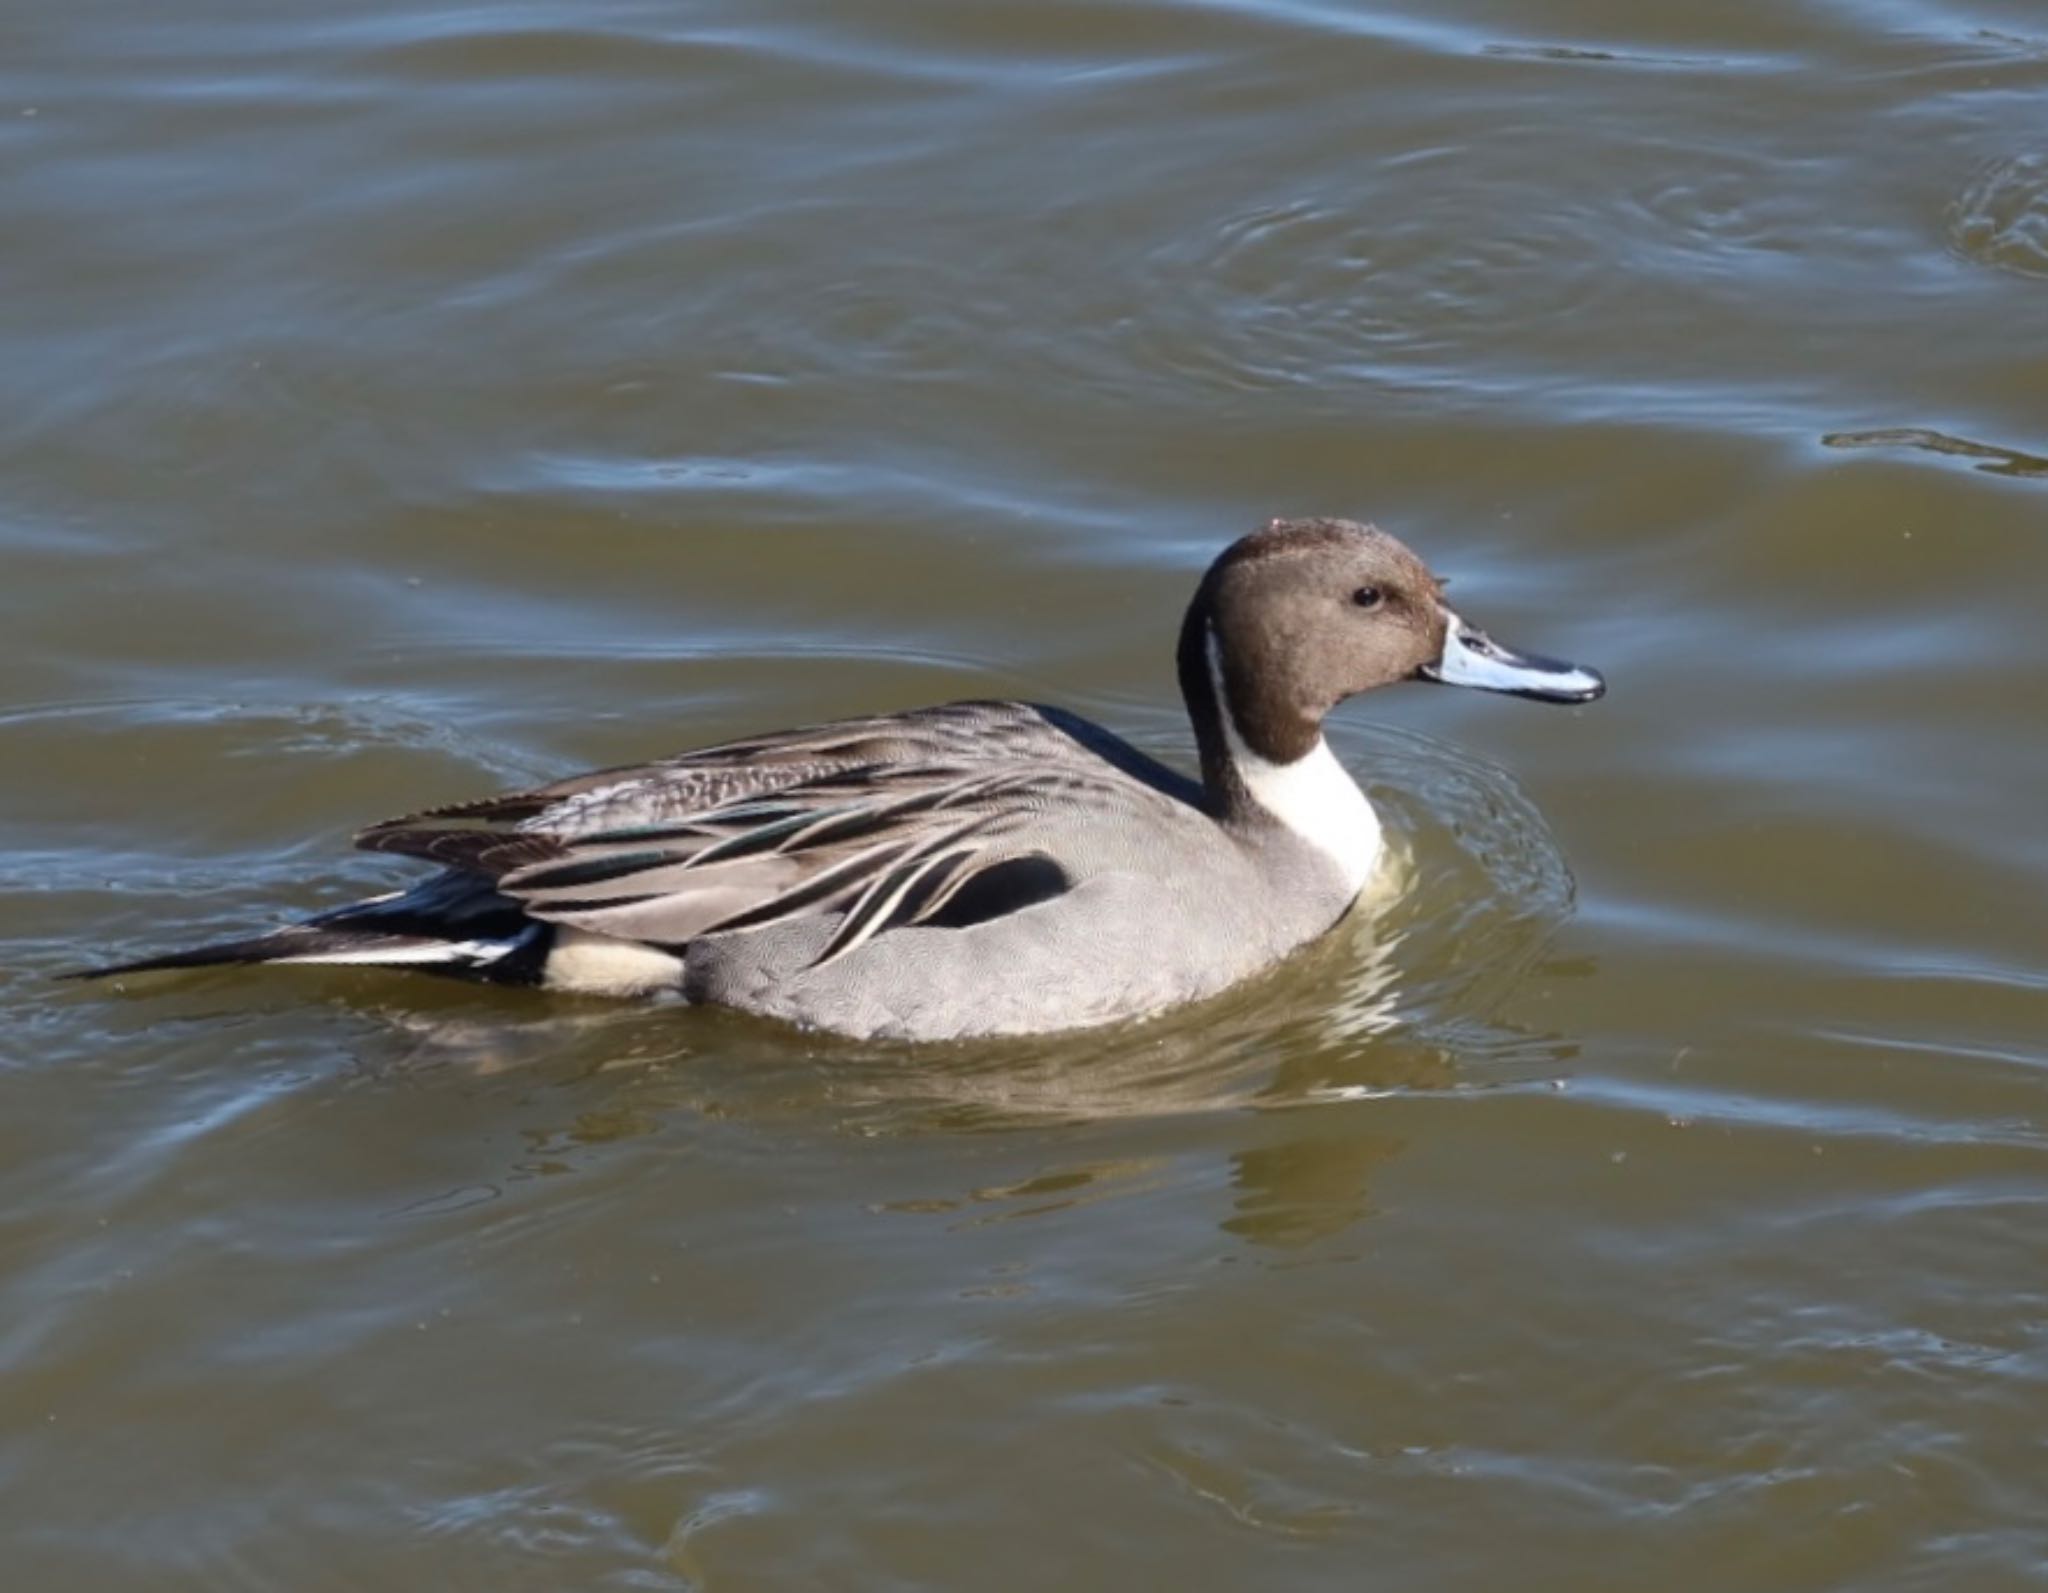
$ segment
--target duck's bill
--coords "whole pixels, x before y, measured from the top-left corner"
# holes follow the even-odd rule
[[[1599,673],[1558,660],[1510,650],[1450,613],[1442,656],[1435,663],[1423,665],[1417,674],[1423,679],[1511,694],[1539,701],[1566,703],[1587,703],[1602,696],[1606,685]]]

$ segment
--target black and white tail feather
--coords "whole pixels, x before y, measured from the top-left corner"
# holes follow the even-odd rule
[[[412,889],[355,902],[265,934],[214,943],[69,975],[74,978],[252,964],[382,967],[403,967],[492,982],[529,983],[538,981],[552,933],[548,926],[525,916],[513,901],[497,896],[485,880],[448,871]]]

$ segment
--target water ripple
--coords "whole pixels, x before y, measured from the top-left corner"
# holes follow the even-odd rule
[[[1987,164],[1948,207],[1947,236],[1950,249],[1965,261],[2028,277],[2048,278],[2048,156],[2030,152],[2007,156]]]

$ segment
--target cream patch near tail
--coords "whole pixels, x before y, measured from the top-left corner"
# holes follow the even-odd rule
[[[646,944],[560,925],[544,966],[541,983],[548,989],[577,993],[617,996],[635,996],[674,991],[681,986],[684,965],[680,958]]]

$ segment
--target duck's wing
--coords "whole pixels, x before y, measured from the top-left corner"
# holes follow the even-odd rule
[[[486,878],[535,918],[673,948],[701,935],[754,929],[808,915],[844,915],[820,958],[829,961],[895,925],[977,922],[1058,895],[1072,883],[1055,853],[1060,814],[1097,817],[1166,800],[1032,719],[990,712],[1013,705],[955,705],[976,712],[855,721],[709,748],[658,764],[600,774],[376,825],[357,838],[363,848],[428,858]]]
[[[850,719],[775,732],[699,748],[655,762],[598,770],[527,789],[435,808],[374,825],[356,837],[364,849],[403,852],[462,867],[472,866],[470,833],[506,840],[508,830],[572,837],[629,826],[671,821],[855,769],[936,763],[1023,765],[1070,760],[1079,750],[1071,734],[1056,728],[1039,708],[1015,701],[959,702],[898,714]]]

